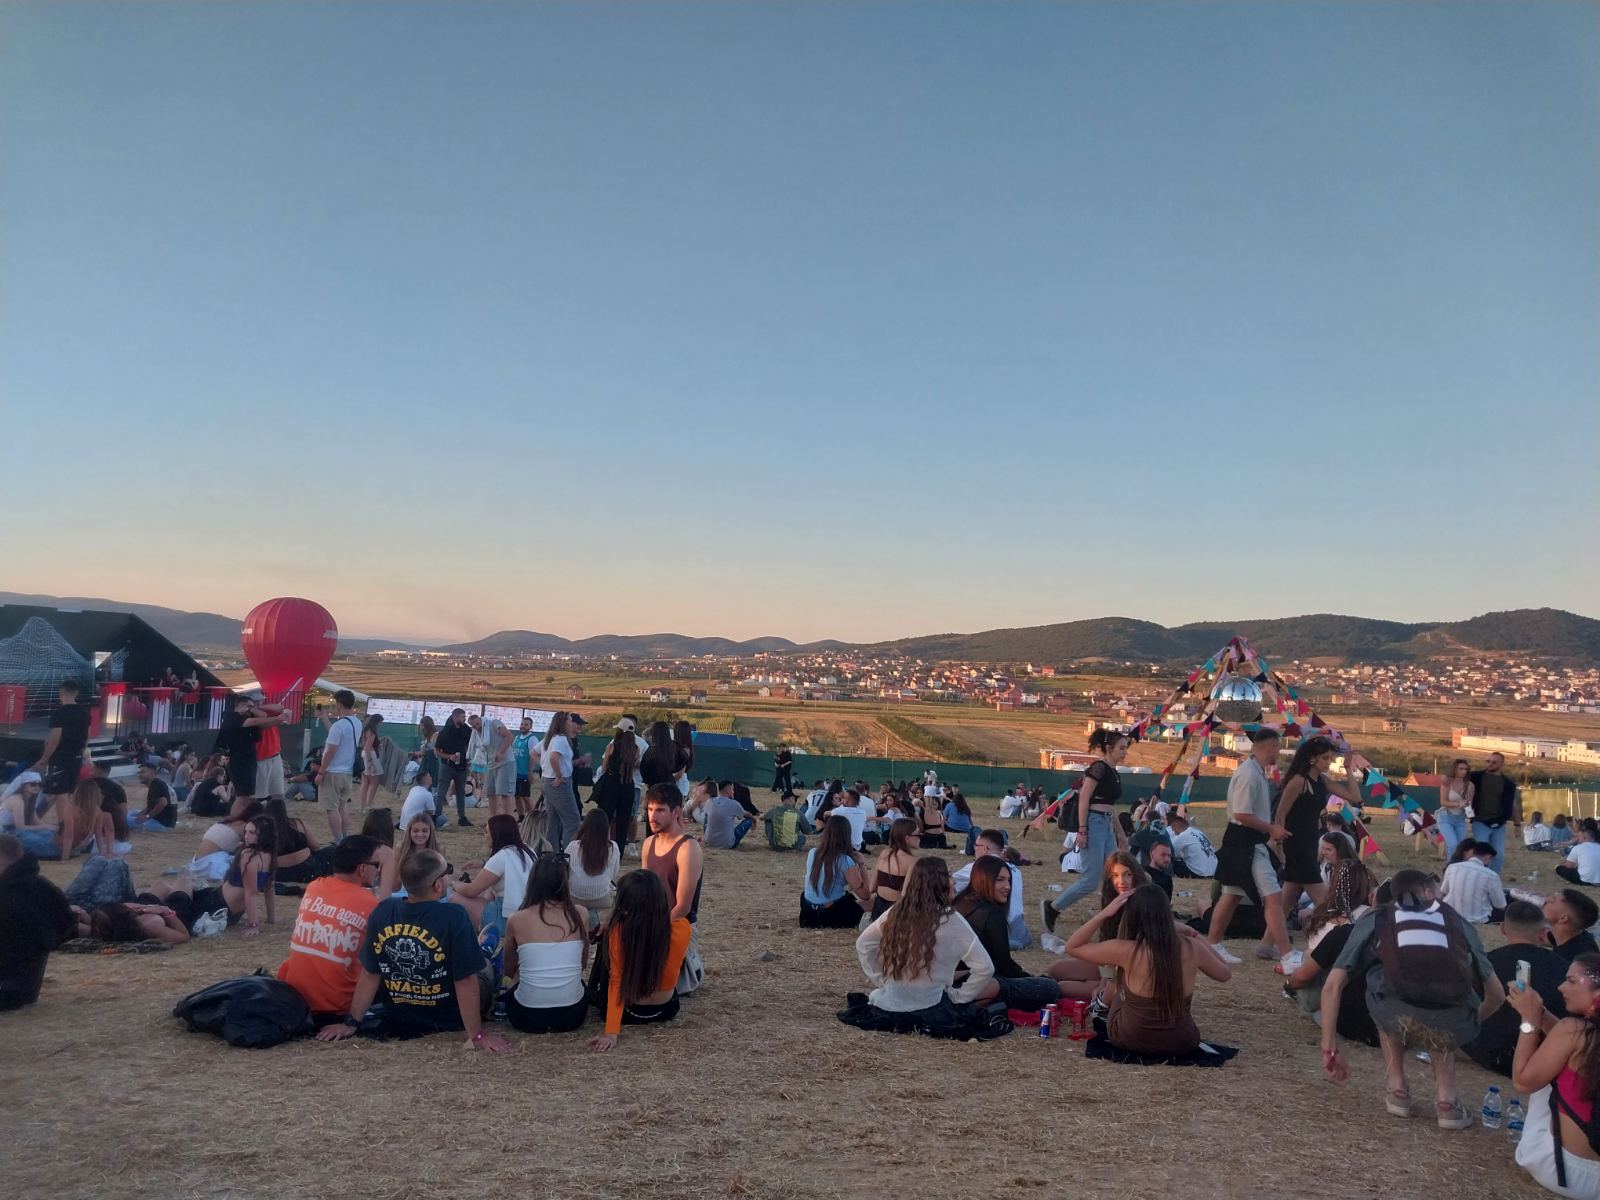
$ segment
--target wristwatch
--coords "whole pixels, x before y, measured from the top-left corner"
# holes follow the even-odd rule
[[[361,1023],[360,1019],[347,1014],[342,1020],[342,1024],[353,1029],[359,1028]]]
[[[1530,1034],[1538,1032],[1537,1027],[1524,1019],[1519,1026],[1519,1032],[1522,1034]]]

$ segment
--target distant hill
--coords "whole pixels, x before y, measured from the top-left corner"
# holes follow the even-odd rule
[[[862,646],[831,640],[800,644],[778,636],[739,640],[673,634],[601,635],[575,640],[528,630],[504,630],[475,641],[437,647],[452,654],[503,657],[551,652],[636,659],[788,653],[849,648],[934,660],[1059,664],[1094,660],[1160,663],[1202,660],[1235,634],[1241,635],[1270,660],[1323,657],[1369,661],[1415,661],[1478,652],[1508,652],[1600,664],[1600,620],[1557,609],[1543,608],[1490,613],[1458,622],[1405,623],[1333,614],[1312,614],[1278,619],[1198,622],[1172,627],[1127,617],[1106,617],[1040,626],[918,636]],[[238,650],[241,621],[224,616],[95,598],[0,593],[0,602],[133,612],[186,650]],[[340,638],[341,651],[429,648],[387,639]]]
[[[239,654],[241,642],[242,620],[213,613],[195,613],[158,606],[90,597],[68,597],[0,592],[0,604],[20,604],[63,608],[131,612],[144,620],[169,640],[188,651],[221,650]],[[372,652],[388,648],[419,649],[423,647],[386,639],[340,638],[340,650],[359,652]]]
[[[1541,609],[1494,613],[1455,623],[1404,623],[1331,614],[1314,614],[1280,619],[1193,623],[1173,628],[1128,618],[1110,617],[1043,626],[908,638],[869,647],[926,659],[1054,664],[1095,659],[1161,663],[1177,660],[1201,660],[1238,633],[1270,660],[1325,657],[1371,661],[1407,661],[1458,655],[1465,652],[1513,652],[1600,663],[1600,621],[1561,610]]]

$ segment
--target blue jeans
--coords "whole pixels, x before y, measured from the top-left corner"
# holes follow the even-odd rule
[[[1028,947],[1031,943],[1031,934],[1023,917],[1019,916],[1013,920],[1008,921],[1008,945],[1011,950],[1019,950]]]
[[[1491,866],[1496,873],[1500,872],[1503,860],[1506,832],[1505,823],[1492,827],[1474,819],[1472,823],[1472,833],[1475,840],[1491,845],[1494,850],[1494,857]]]
[[[732,848],[736,848],[754,826],[754,822],[752,818],[747,817],[736,823],[733,832]]]
[[[975,843],[981,831],[974,824],[966,833],[965,854],[971,857],[975,852]]]
[[[1054,897],[1049,904],[1059,912],[1064,911],[1080,900],[1097,892],[1102,880],[1105,860],[1117,847],[1112,825],[1112,816],[1107,813],[1091,811],[1088,816],[1087,831],[1088,843],[1083,852],[1084,869],[1078,881]]]
[[[1458,845],[1467,835],[1467,822],[1464,812],[1441,808],[1435,814],[1436,820],[1443,838],[1447,861],[1453,856]]]

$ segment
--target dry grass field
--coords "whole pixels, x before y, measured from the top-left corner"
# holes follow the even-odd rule
[[[1440,1194],[1510,1198],[1543,1195],[1516,1170],[1504,1132],[1443,1133],[1430,1121],[1386,1116],[1378,1051],[1352,1048],[1353,1079],[1341,1088],[1321,1079],[1316,1030],[1280,992],[1269,965],[1250,958],[1227,986],[1203,981],[1194,1007],[1203,1034],[1243,1052],[1221,1070],[1141,1068],[1087,1061],[1070,1040],[1042,1041],[1028,1029],[983,1045],[860,1032],[834,1019],[847,991],[863,988],[849,933],[798,929],[799,857],[772,853],[762,843],[708,855],[700,931],[709,974],[676,1023],[649,1030],[625,1029],[618,1049],[602,1057],[585,1049],[585,1034],[512,1038],[511,1054],[474,1053],[449,1036],[404,1043],[296,1043],[254,1053],[185,1031],[169,1014],[175,999],[214,981],[278,963],[284,955],[295,901],[254,941],[229,933],[158,954],[52,958],[40,1004],[0,1018],[4,1196],[17,1198],[118,1196],[119,1200],[319,1200],[331,1196],[432,1200],[473,1196],[674,1198],[731,1196],[748,1200],[973,1196],[1374,1197],[1415,1200]],[[173,833],[139,835],[132,860],[136,884],[188,859],[202,830],[189,818]],[[1029,910],[1048,884],[1062,878],[1051,861],[1023,869]],[[479,854],[480,831],[448,829],[444,842],[457,863]],[[1474,1108],[1490,1081],[1472,1066],[1460,1070],[1462,1098]],[[1525,877],[1535,857],[1516,850],[1507,874]],[[1377,834],[1400,864],[1409,858],[1393,831]],[[1050,861],[1054,843],[1032,837],[1022,845]],[[1417,1095],[1427,1095],[1423,1066],[1412,1064]],[[46,873],[64,883],[73,870],[50,863]],[[1042,965],[1048,956],[1033,948],[1020,961]],[[320,813],[294,805],[315,831]],[[1215,836],[1218,813],[1201,818]]]

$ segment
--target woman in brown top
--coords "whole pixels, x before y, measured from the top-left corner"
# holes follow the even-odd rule
[[[900,899],[905,880],[916,860],[915,850],[921,837],[916,821],[909,818],[898,818],[889,827],[887,845],[880,853],[869,877],[868,892],[872,897],[871,915],[874,920]]]
[[[1144,1055],[1183,1055],[1198,1049],[1201,1038],[1189,1011],[1198,971],[1222,983],[1231,979],[1231,970],[1195,932],[1175,923],[1164,891],[1156,884],[1145,884],[1115,898],[1068,939],[1068,952],[1085,961],[1117,969],[1107,1019],[1107,1037],[1116,1048]],[[1115,936],[1105,941],[1095,941],[1102,927],[1114,922]]]

